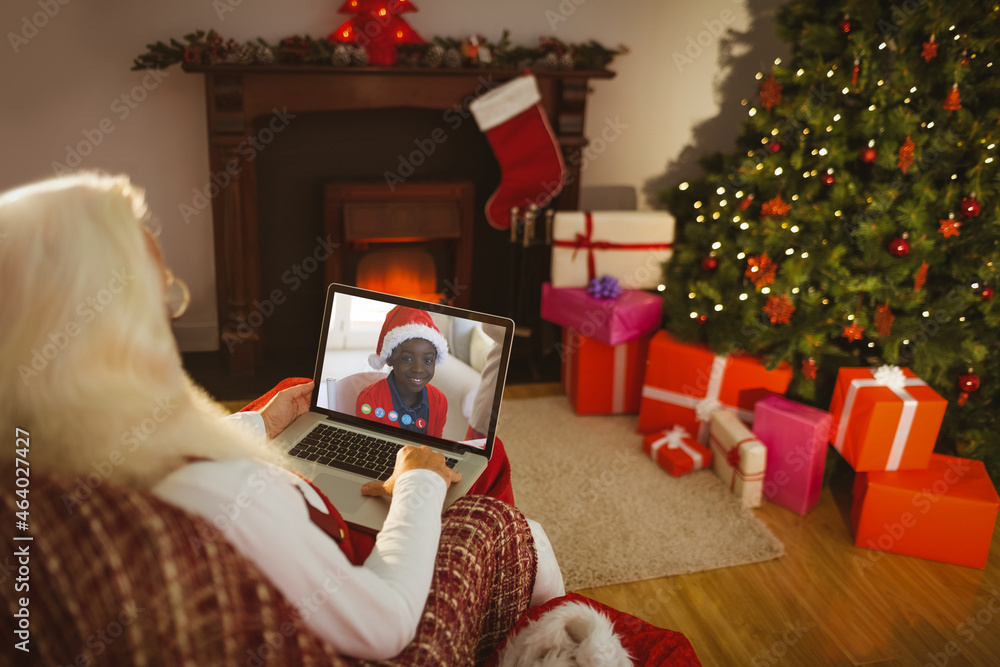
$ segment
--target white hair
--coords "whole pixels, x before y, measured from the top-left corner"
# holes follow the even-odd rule
[[[162,271],[151,255],[142,228],[147,212],[144,192],[123,176],[81,172],[36,183],[0,194],[0,424],[8,435],[19,429],[30,434],[29,464],[36,471],[59,471],[77,475],[94,473],[124,484],[148,488],[193,456],[218,459],[258,457],[273,460],[280,458],[274,449],[253,441],[221,421],[224,411],[197,388],[184,372],[165,308]],[[8,462],[16,455],[13,441],[0,448],[0,463]]]

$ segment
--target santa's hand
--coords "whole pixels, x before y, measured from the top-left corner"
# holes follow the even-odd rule
[[[395,465],[392,475],[385,481],[375,481],[364,484],[361,488],[362,495],[371,496],[390,496],[393,492],[396,481],[404,472],[415,469],[427,469],[438,473],[445,481],[448,486],[462,479],[461,473],[456,472],[447,467],[444,456],[440,453],[432,450],[426,446],[416,447],[409,445],[405,445],[397,453]]]
[[[298,417],[310,409],[311,395],[314,383],[310,381],[280,391],[259,411],[264,421],[268,440],[276,437]]]

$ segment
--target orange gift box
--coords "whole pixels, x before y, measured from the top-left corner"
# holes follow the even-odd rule
[[[948,402],[910,370],[893,366],[883,366],[877,369],[861,368],[840,368],[830,407],[832,416],[831,443],[856,471],[925,469],[928,465]]]
[[[660,330],[650,343],[639,411],[638,432],[647,433],[678,425],[695,434],[703,445],[707,443],[707,424],[712,412],[720,407],[735,410],[743,422],[752,422],[755,402],[769,395],[785,393],[792,376],[791,367],[784,363],[769,372],[757,358],[746,355],[717,356],[704,344],[687,344],[675,340],[666,331]]]
[[[571,328],[563,328],[562,359],[562,384],[577,414],[614,414],[635,413],[639,410],[640,394],[646,357],[651,336],[647,335],[630,342],[612,346],[582,335]]]
[[[676,427],[669,431],[661,431],[645,435],[643,439],[643,452],[671,475],[676,476],[702,469],[711,464],[712,458],[711,451],[697,442],[687,431],[680,427]]]
[[[933,454],[926,470],[877,471],[856,473],[853,492],[852,519],[856,546],[983,569],[986,565],[1000,500],[982,461]]]

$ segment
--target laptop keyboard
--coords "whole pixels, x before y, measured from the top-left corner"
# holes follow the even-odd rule
[[[347,430],[320,423],[288,452],[292,456],[384,481],[390,477],[395,465],[396,455],[402,444]],[[445,456],[447,467],[454,468],[458,460]]]

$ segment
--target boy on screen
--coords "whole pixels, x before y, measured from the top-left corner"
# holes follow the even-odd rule
[[[440,390],[429,384],[434,375],[435,367],[447,358],[448,343],[427,312],[403,306],[396,306],[387,314],[380,333],[375,354],[369,355],[369,364],[377,371],[388,365],[392,370],[388,376],[362,389],[356,403],[356,416],[441,438],[447,413],[447,399]]]

